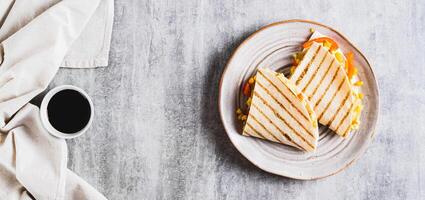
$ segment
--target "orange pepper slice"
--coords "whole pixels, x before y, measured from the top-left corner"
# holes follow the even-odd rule
[[[352,52],[348,52],[346,55],[346,59],[347,59],[346,63],[347,75],[350,80],[351,80],[351,79],[357,72],[357,68],[355,68],[353,64],[354,56]]]
[[[243,88],[243,94],[248,97],[249,96],[250,96],[251,91],[249,82],[246,82]]]
[[[314,42],[322,43],[326,41],[330,43],[331,43],[331,47],[330,50],[334,50],[338,49],[338,44],[330,38],[326,37],[318,37],[320,38],[316,38],[308,41],[303,44],[303,48],[307,48],[311,46],[313,43]]]

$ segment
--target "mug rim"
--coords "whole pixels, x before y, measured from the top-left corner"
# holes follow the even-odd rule
[[[91,125],[93,120],[94,107],[91,99],[87,93],[82,89],[76,86],[70,85],[61,85],[53,88],[45,95],[41,103],[40,110],[40,115],[41,121],[45,129],[52,135],[59,138],[70,139],[78,137],[85,133]],[[73,133],[66,133],[59,131],[51,125],[50,121],[48,119],[48,115],[47,110],[48,104],[53,96],[59,92],[67,89],[76,91],[78,92],[88,100],[90,107],[90,116],[89,120],[85,126],[84,127],[84,128],[77,132]]]

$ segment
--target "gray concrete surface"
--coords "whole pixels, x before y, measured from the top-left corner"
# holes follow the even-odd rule
[[[115,20],[109,68],[81,70],[61,69],[51,85],[72,84],[82,87],[93,97],[96,111],[95,120],[88,134],[76,139],[68,141],[70,158],[69,167],[111,199],[425,199],[425,72],[425,3],[421,1],[301,1],[263,0],[247,1],[208,1],[202,0],[164,1],[116,0]],[[217,105],[218,82],[229,55],[242,40],[255,30],[269,23],[294,18],[309,19],[329,25],[342,32],[360,48],[370,61],[379,81],[381,96],[381,110],[376,139],[364,156],[355,164],[339,174],[325,179],[310,181],[297,181],[269,174],[260,170],[247,161],[231,144],[220,121]]]

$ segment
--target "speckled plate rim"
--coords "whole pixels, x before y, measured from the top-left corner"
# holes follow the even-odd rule
[[[334,29],[330,27],[320,23],[313,21],[309,20],[297,19],[291,19],[277,22],[266,25],[257,30],[245,39],[233,52],[227,62],[220,79],[219,86],[218,106],[219,108],[220,117],[227,134],[229,134],[229,127],[225,122],[222,110],[221,102],[222,94],[222,83],[228,69],[228,65],[231,63],[235,56],[241,48],[245,45],[254,37],[261,32],[269,28],[276,26],[292,23],[309,23],[315,25],[320,26],[331,31],[335,33],[345,40],[348,44],[358,52],[361,57],[365,60],[370,71],[376,86],[376,103],[377,101],[376,113],[377,113],[375,122],[372,127],[371,132],[370,140],[366,140],[366,148],[361,149],[352,159],[348,164],[333,172],[323,176],[312,177],[308,178],[291,174],[279,172],[272,170],[266,169],[260,166],[254,161],[252,160],[240,150],[238,145],[236,145],[232,138],[228,135],[230,140],[239,152],[254,165],[264,171],[277,175],[295,179],[304,180],[311,180],[325,178],[336,174],[342,171],[354,163],[365,153],[368,148],[370,144],[374,139],[376,132],[376,125],[379,120],[380,103],[379,98],[379,85],[373,70],[370,63],[360,50],[349,40],[342,34]]]

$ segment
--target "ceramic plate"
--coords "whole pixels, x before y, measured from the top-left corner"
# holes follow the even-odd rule
[[[341,34],[329,27],[315,22],[300,20],[289,20],[268,25],[257,31],[245,40],[236,50],[228,62],[220,82],[219,99],[219,109],[224,126],[233,145],[249,160],[255,165],[268,172],[297,179],[316,179],[332,175],[344,169],[352,163],[363,154],[372,140],[378,116],[379,104],[378,86],[372,69],[364,55]],[[310,27],[334,39],[339,45],[343,52],[353,52],[359,77],[364,83],[361,89],[364,96],[364,109],[361,116],[361,124],[359,129],[353,132],[345,139],[341,138],[326,127],[319,127],[320,137],[317,150],[312,153],[303,152],[291,147],[241,135],[242,129],[241,122],[237,120],[235,110],[242,104],[242,83],[255,73],[257,68],[264,67],[283,72],[287,71],[292,61],[292,54],[301,50],[301,44],[306,41],[311,34]]]

